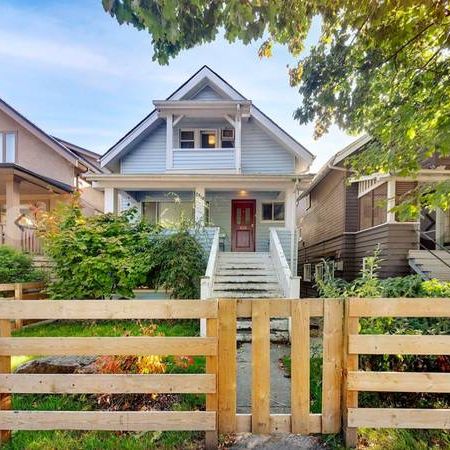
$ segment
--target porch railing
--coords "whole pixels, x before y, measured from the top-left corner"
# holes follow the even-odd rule
[[[21,232],[21,248],[24,252],[32,254],[42,254],[42,244],[40,239],[37,234],[37,230],[32,228],[23,228]]]
[[[283,293],[286,298],[298,298],[300,289],[300,277],[296,276],[292,273],[291,268],[287,260],[282,246],[276,228],[270,228],[270,241],[269,248],[277,276],[283,289]]]
[[[0,224],[0,245],[6,244],[5,243],[5,237],[4,232],[5,232],[4,228],[4,224]]]
[[[206,299],[211,297],[212,288],[214,280],[214,275],[216,267],[217,262],[217,258],[219,251],[219,240],[220,228],[216,227],[214,233],[212,243],[208,260],[208,262],[204,277],[202,277],[201,282],[201,299]]]

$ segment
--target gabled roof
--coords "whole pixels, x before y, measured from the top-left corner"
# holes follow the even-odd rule
[[[75,166],[86,170],[87,168],[85,161],[80,159],[78,155],[71,150],[60,141],[45,132],[3,100],[0,98],[0,110],[17,122],[32,134],[51,148],[68,161]]]
[[[314,177],[309,187],[304,191],[302,193],[299,198],[301,199],[310,193],[332,170],[336,169],[336,166],[347,158],[355,153],[372,140],[372,139],[369,135],[365,134],[354,141],[332,156],[321,168]]]
[[[184,100],[197,93],[207,85],[211,86],[226,98],[237,101],[248,100],[233,87],[209,67],[205,65],[201,68],[165,100]],[[260,126],[268,132],[285,147],[294,154],[310,163],[313,161],[314,157],[307,149],[274,122],[252,103],[250,113]],[[142,135],[142,134],[151,130],[158,120],[158,115],[155,109],[124,136],[105,153],[101,159],[101,166],[103,167],[114,160],[127,150],[128,146]]]

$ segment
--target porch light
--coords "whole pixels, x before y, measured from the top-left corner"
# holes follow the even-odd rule
[[[245,190],[240,190],[239,194],[242,196],[243,196],[247,195],[247,191]]]
[[[214,134],[209,134],[208,137],[208,144],[212,146],[215,146],[216,144],[216,135]]]

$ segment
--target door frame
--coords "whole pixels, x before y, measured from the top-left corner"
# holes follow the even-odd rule
[[[253,218],[253,226],[252,230],[253,234],[253,243],[252,248],[249,253],[256,251],[256,227],[257,207],[257,203],[256,199],[232,199],[231,202],[231,250],[232,252],[236,251],[235,247],[236,247],[235,222],[235,213],[238,203],[253,203],[253,209],[254,213]]]

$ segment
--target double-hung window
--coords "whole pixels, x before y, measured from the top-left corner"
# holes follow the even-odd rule
[[[180,130],[180,148],[189,149],[191,149],[195,148],[195,130]]]
[[[11,132],[0,132],[0,163],[16,163],[16,152],[17,136],[16,132]]]
[[[200,130],[200,138],[201,148],[205,149],[210,148],[216,148],[217,146],[217,130]]]

